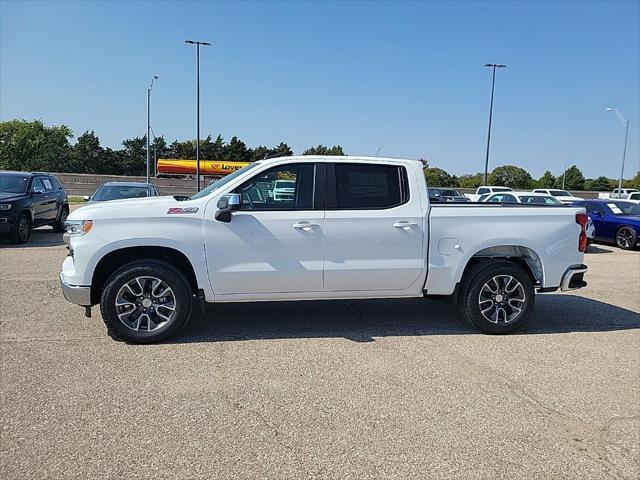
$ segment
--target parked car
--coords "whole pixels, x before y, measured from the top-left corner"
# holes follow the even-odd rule
[[[429,200],[437,202],[450,202],[457,203],[470,202],[470,199],[459,193],[457,190],[448,188],[433,188],[429,187],[428,190]]]
[[[631,250],[637,246],[640,235],[640,205],[630,201],[613,199],[606,200],[598,199],[575,202],[574,206],[584,207],[595,226],[595,240],[607,243],[614,243],[619,247],[626,250]]]
[[[551,215],[549,207],[496,204],[452,203],[429,203],[421,161],[362,157],[298,156],[257,161],[229,175],[183,202],[173,197],[124,200],[110,206],[97,203],[73,211],[64,237],[70,253],[63,263],[60,278],[65,299],[88,308],[99,303],[102,317],[112,335],[132,342],[147,343],[163,340],[177,333],[189,319],[194,303],[281,300],[396,298],[454,295],[465,318],[483,332],[506,333],[522,325],[533,311],[535,293],[584,287],[587,216],[582,208],[558,207]],[[273,195],[251,194],[282,177],[294,181],[294,194],[287,200],[275,200]]]
[[[291,180],[276,180],[272,190],[273,194],[273,201],[289,201],[293,200],[295,191],[295,181]]]
[[[626,199],[630,196],[629,195],[636,192],[640,193],[639,189],[631,188],[623,188],[621,189],[615,188],[611,194],[610,193],[609,198],[614,199]]]
[[[489,194],[497,192],[506,192],[513,191],[510,187],[492,186],[479,186],[474,194],[465,194],[466,197],[470,199],[470,201],[475,202],[479,201],[479,199],[482,195]]]
[[[150,183],[136,182],[106,182],[100,186],[92,196],[84,196],[84,199],[88,204],[98,202],[135,198],[151,197],[159,195],[156,186]]]
[[[478,201],[482,203],[518,203],[527,204],[546,205],[557,206],[564,205],[559,200],[549,195],[542,194],[523,191],[517,192],[501,192],[482,195]]]
[[[626,200],[629,201],[636,203],[640,203],[640,192],[631,192],[627,198]]]
[[[595,226],[591,218],[589,216],[586,228],[587,240],[587,245],[591,245],[594,242],[595,238]]]
[[[55,232],[63,232],[65,222],[69,213],[69,206],[66,192],[55,176],[45,173],[36,173],[0,171],[0,236],[7,236],[12,243],[26,243],[29,238],[32,228],[48,225],[52,225]]]
[[[584,200],[583,198],[574,196],[569,192],[565,190],[557,189],[534,189],[532,193],[539,193],[552,196],[557,199],[561,202],[566,205],[570,205],[578,201]]]

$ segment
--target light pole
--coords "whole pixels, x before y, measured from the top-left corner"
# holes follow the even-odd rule
[[[146,182],[149,183],[150,179],[150,101],[151,91],[153,86],[154,80],[158,79],[158,75],[154,75],[151,80],[151,82],[147,90],[147,124],[146,147]]]
[[[200,46],[210,46],[211,43],[200,41],[186,40],[185,43],[193,45],[196,45],[196,62],[197,90],[196,94],[197,112],[197,127],[196,150],[196,191],[200,192],[200,156],[199,151],[200,129],[200,52]]]
[[[484,175],[484,184],[487,185],[488,168],[489,158],[490,142],[491,134],[492,116],[494,97],[496,70],[498,68],[506,68],[506,65],[502,64],[485,64],[484,67],[490,67],[493,69],[492,76],[492,83],[491,96],[489,118],[488,132],[486,153]]]
[[[612,107],[607,107],[605,111],[611,111],[615,112],[618,118],[625,128],[625,136],[623,153],[621,171],[618,188],[618,198],[622,198],[622,185],[624,172],[624,168],[626,155],[627,142],[628,136],[629,122],[616,108]]]

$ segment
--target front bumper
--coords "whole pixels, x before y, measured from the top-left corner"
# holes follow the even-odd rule
[[[11,216],[0,216],[0,235],[8,235],[15,227],[15,217]]]
[[[563,274],[561,285],[561,290],[564,291],[573,290],[585,287],[588,283],[584,279],[584,275],[588,268],[586,265],[581,265],[577,266],[571,267]]]
[[[70,302],[78,305],[85,306],[91,306],[91,286],[83,286],[71,285],[65,282],[63,278],[63,274],[61,271],[60,276],[60,282],[62,291],[65,299]]]

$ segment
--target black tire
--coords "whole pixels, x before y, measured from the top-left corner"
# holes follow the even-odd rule
[[[68,217],[69,211],[68,207],[64,206],[63,206],[61,210],[58,218],[55,223],[52,224],[53,230],[54,232],[59,233],[64,233],[65,230],[64,223]]]
[[[520,266],[512,262],[504,260],[483,260],[472,266],[465,274],[461,284],[459,298],[459,305],[466,320],[482,332],[489,334],[503,334],[516,330],[526,323],[533,309],[535,302],[535,293],[533,281],[529,273]],[[513,283],[506,284],[508,276],[517,282],[515,290],[508,291],[513,288]],[[481,302],[486,310],[484,315],[481,309]],[[490,291],[496,289],[496,296]],[[512,319],[506,319],[513,315]]]
[[[26,212],[22,212],[18,217],[15,228],[11,231],[9,235],[9,239],[11,243],[19,244],[23,244],[27,242],[30,236],[31,230],[32,225],[30,217]]]
[[[633,250],[637,243],[638,237],[636,231],[631,227],[627,226],[623,226],[616,231],[615,241],[616,245],[620,248],[626,250]]]
[[[169,263],[159,260],[150,259],[136,261],[126,264],[111,275],[106,282],[101,294],[100,307],[101,314],[111,338],[142,344],[160,342],[174,335],[186,325],[191,314],[192,306],[192,297],[188,281],[182,272]],[[153,277],[162,281],[171,289],[174,296],[175,315],[165,324],[155,330],[144,330],[145,322],[148,328],[150,324],[144,320],[137,331],[127,326],[119,318],[116,304],[116,298],[126,284],[140,277]],[[142,309],[142,305],[131,311]],[[123,315],[122,309],[119,315]]]

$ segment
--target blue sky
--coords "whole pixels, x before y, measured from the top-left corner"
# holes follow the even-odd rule
[[[118,147],[123,138],[144,135],[146,128],[146,88],[153,73],[159,75],[152,96],[152,127],[169,141],[195,137],[195,50],[182,42],[189,37],[215,43],[201,52],[201,118],[203,135],[220,133],[227,139],[236,134],[250,146],[287,142],[297,153],[314,144],[341,144],[348,154],[373,154],[383,144],[380,155],[429,159],[432,164],[456,174],[479,172],[483,169],[491,77],[483,63],[502,62],[509,67],[498,72],[490,168],[507,163],[522,166],[538,177],[547,169],[560,174],[563,162],[573,160],[589,176],[618,176],[624,136],[622,124],[603,107],[614,105],[631,121],[626,178],[639,169],[640,81],[640,2],[420,2],[400,3],[293,2],[227,3],[199,2],[16,2],[0,1],[0,119],[41,119],[47,124],[68,124],[77,135],[93,128],[105,146]]]

